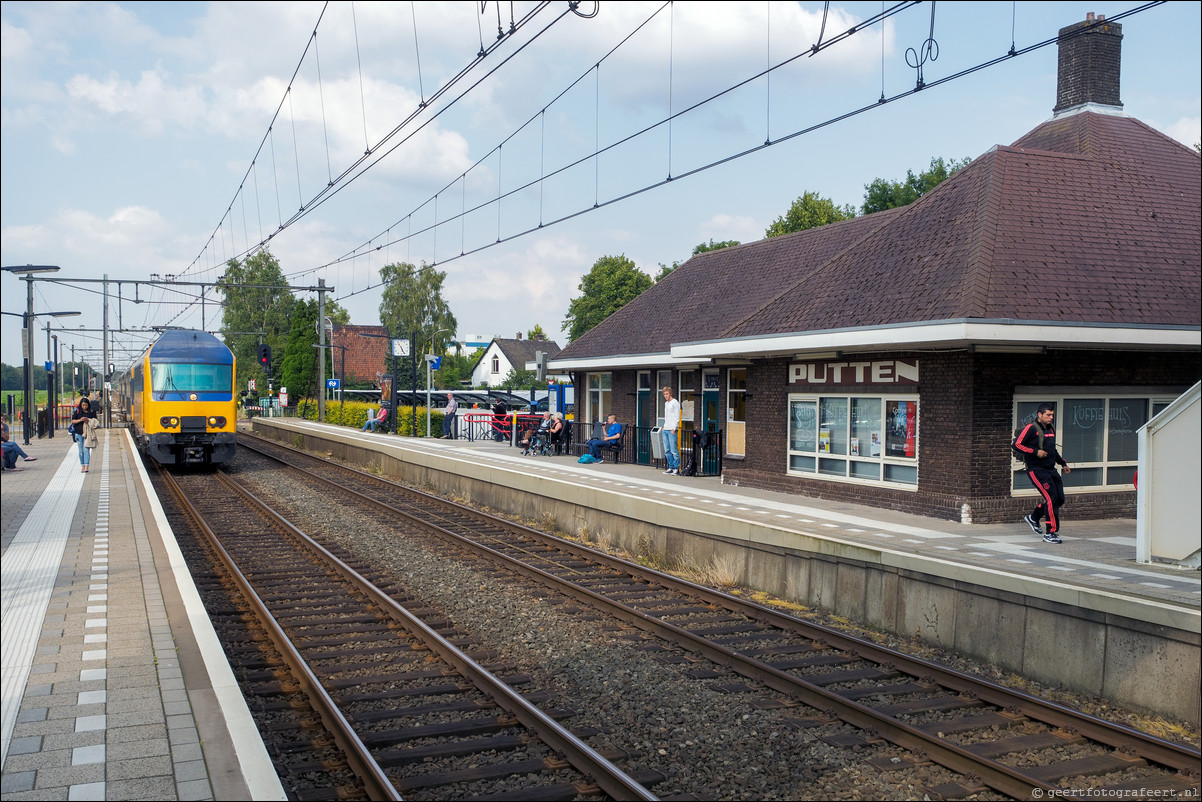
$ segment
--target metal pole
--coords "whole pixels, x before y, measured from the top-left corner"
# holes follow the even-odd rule
[[[416,369],[417,331],[418,330],[414,329],[410,347],[411,359],[412,407],[411,421],[413,434],[416,435],[416,380],[417,376]]]
[[[46,325],[47,341],[47,360],[50,366],[47,372],[47,406],[48,418],[47,433],[50,438],[54,437],[56,407],[54,395],[55,385],[55,368],[51,346],[50,322],[49,318]]]
[[[78,367],[75,361],[75,346],[71,345],[71,352],[72,378],[71,384],[72,394],[72,405],[74,406],[76,402],[75,400],[76,392],[76,376],[78,372]]]
[[[100,391],[101,401],[105,417],[105,428],[111,427],[111,407],[107,383],[110,354],[109,343],[109,315],[107,274],[105,274],[103,286],[104,292],[103,326],[104,330],[103,341],[102,385]]]
[[[325,414],[325,393],[326,389],[325,372],[325,330],[324,299],[325,293],[324,286],[326,281],[322,278],[318,278],[319,311],[318,322],[319,348],[318,353],[321,364],[319,372],[318,422],[324,422]]]
[[[344,420],[342,416],[344,407],[345,397],[345,346],[339,346],[340,350],[340,392],[339,396],[340,402],[340,421]]]
[[[33,413],[33,391],[32,365],[34,346],[32,328],[34,322],[33,307],[33,291],[32,276],[26,275],[24,279],[27,283],[27,310],[24,322],[25,348],[23,372],[24,395],[23,426],[23,436],[25,446],[30,444],[29,432]]]
[[[431,400],[431,362],[429,358],[426,359],[427,371],[427,393],[426,391],[427,401],[426,407],[427,409],[427,432],[426,432],[428,439],[431,435],[431,414],[430,410]]]

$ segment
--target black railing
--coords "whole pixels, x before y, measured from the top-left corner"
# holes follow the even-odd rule
[[[706,432],[705,443],[701,444],[701,432],[686,430],[680,435],[680,471],[683,475],[692,467],[691,475],[706,476],[717,476],[722,474],[722,459],[724,451],[724,432]],[[623,463],[648,465],[662,470],[667,468],[666,459],[652,456],[659,449],[652,447],[652,428],[638,427],[623,424],[622,448],[616,452],[611,449],[602,452],[605,459]],[[570,427],[572,447],[566,452],[578,456],[587,452],[587,444],[593,432],[596,423],[575,422]]]

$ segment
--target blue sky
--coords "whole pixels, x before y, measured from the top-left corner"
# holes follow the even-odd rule
[[[656,14],[661,3],[601,2],[593,19],[564,13],[567,2],[552,2],[440,99],[434,91],[497,39],[496,4],[451,3],[2,3],[1,262],[61,265],[58,277],[133,280],[169,275],[211,282],[225,263],[268,234],[372,148],[369,168],[272,238],[270,247],[294,286],[313,286],[323,277],[357,324],[378,324],[378,267],[390,261],[430,262],[448,274],[443,292],[464,336],[509,337],[538,325],[565,345],[560,327],[581,278],[601,255],[624,254],[651,276],[709,239],[752,241],[805,190],[858,206],[868,182],[926,168],[932,157],[975,158],[997,144],[1009,144],[1049,117],[1055,101],[1055,45],[939,85],[946,76],[1048,39],[1089,12],[1115,17],[1138,3],[946,2],[936,4],[933,30],[939,56],[923,65],[927,89],[879,106],[916,85],[905,51],[919,49],[931,30],[931,3],[919,4],[678,117],[591,160],[590,155],[807,49],[818,40],[823,3],[701,3],[684,0]],[[1172,2],[1123,19],[1121,95],[1125,112],[1190,145],[1200,135],[1200,3]],[[111,302],[110,324],[201,326],[201,308],[179,293],[141,288],[141,304]],[[82,311],[52,326],[98,328],[103,318],[98,286],[36,284],[35,311]],[[882,11],[880,2],[832,4],[823,41]],[[19,318],[3,316],[2,361],[21,364]],[[25,284],[8,274],[0,278],[5,313],[25,310]],[[98,335],[64,330],[60,343],[98,351]],[[414,114],[424,126],[411,137],[389,134]],[[797,137],[794,133],[866,106],[868,111]],[[250,168],[278,106],[282,112],[254,169]],[[690,171],[757,147],[755,152],[688,176]],[[36,337],[36,365],[45,360],[45,330]],[[122,349],[147,341],[143,334],[118,338]],[[211,303],[203,325],[218,327]],[[496,204],[495,196],[533,183]],[[536,5],[519,1],[518,16]]]

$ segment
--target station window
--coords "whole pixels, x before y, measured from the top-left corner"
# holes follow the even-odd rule
[[[727,397],[727,454],[732,455],[745,455],[747,368],[730,368],[728,374]]]
[[[854,395],[820,396],[789,395],[788,473],[840,480],[916,489],[918,474],[918,396],[864,396]]]
[[[588,420],[592,422],[604,421],[611,409],[612,373],[587,373],[587,410]]]
[[[1138,462],[1138,429],[1173,401],[1173,395],[1072,394],[1055,396],[1015,396],[1013,430],[1035,420],[1039,404],[1050,403],[1056,412],[1053,424],[1057,437],[1057,448],[1073,470],[1062,477],[1066,492],[1081,492],[1134,489],[1134,476]],[[1012,494],[1020,496],[1035,495],[1021,462],[1012,458]]]

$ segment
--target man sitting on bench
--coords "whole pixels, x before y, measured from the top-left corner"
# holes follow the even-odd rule
[[[615,414],[609,414],[604,429],[600,432],[595,431],[594,436],[587,444],[589,454],[599,463],[603,462],[601,455],[601,448],[615,448],[622,431],[621,424],[617,423]],[[602,437],[596,437],[599,433]]]

